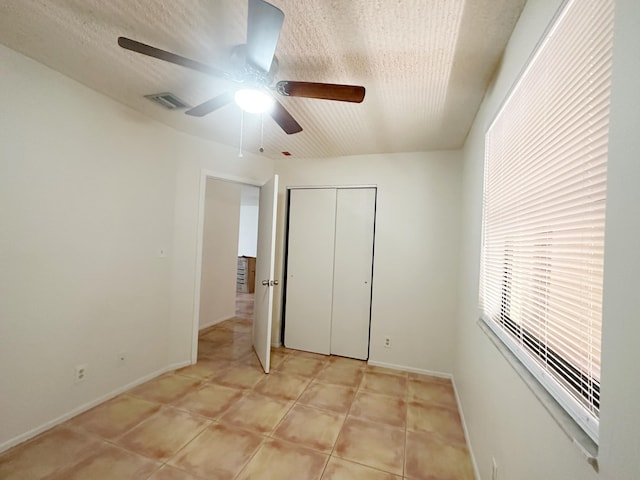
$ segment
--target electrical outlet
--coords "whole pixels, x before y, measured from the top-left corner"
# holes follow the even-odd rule
[[[384,347],[386,348],[390,348],[391,346],[391,341],[390,337],[385,337],[384,343]]]
[[[77,365],[75,368],[75,382],[77,383],[81,382],[85,380],[87,375],[87,366],[88,365],[85,364],[81,365]]]
[[[491,478],[493,480],[498,480],[498,468],[496,460],[494,457],[492,457],[491,470],[492,473]]]

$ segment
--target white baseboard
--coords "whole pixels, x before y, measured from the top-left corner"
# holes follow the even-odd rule
[[[406,366],[375,361],[370,360],[366,363],[373,366],[377,366],[391,369],[404,371],[437,377],[442,378],[453,379],[452,375],[449,373],[439,372],[422,369]]]
[[[8,440],[0,444],[0,453],[5,451],[38,435],[80,414],[125,392],[162,374],[190,365],[192,363],[188,361],[170,365],[139,378],[121,387],[119,387],[91,401],[77,407],[68,412],[63,414],[32,429]]]
[[[471,446],[469,434],[462,406],[456,385],[455,380],[452,375],[452,382],[460,416],[463,429],[465,436],[467,447],[469,452],[473,467],[474,471],[474,475],[477,480],[480,480],[479,472],[476,460]]]
[[[223,322],[237,317],[233,316],[227,316],[229,317],[224,317],[207,322],[204,324],[200,324],[198,328],[200,330],[199,331],[210,327]]]

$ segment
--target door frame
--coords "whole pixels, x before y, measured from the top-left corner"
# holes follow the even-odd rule
[[[268,179],[262,182],[254,179],[232,175],[223,174],[207,169],[201,169],[200,176],[200,187],[198,205],[198,217],[196,247],[196,263],[194,284],[195,288],[192,325],[191,364],[197,363],[200,304],[203,245],[205,210],[206,187],[207,179],[211,178],[232,183],[254,186],[260,188]]]

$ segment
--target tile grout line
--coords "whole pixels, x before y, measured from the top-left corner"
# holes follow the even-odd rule
[[[342,423],[335,440],[332,448],[327,462],[320,478],[323,476],[330,461],[333,456],[334,458],[334,453],[338,443],[338,441],[351,410],[359,389],[364,379],[364,369],[362,376],[357,386],[351,399],[351,402],[348,409],[344,416]],[[342,457],[335,456],[335,458],[340,458]]]
[[[405,427],[404,444],[403,467],[403,474],[402,476],[404,480],[406,477],[407,452],[408,448],[408,431],[409,409],[409,388],[410,382],[407,374],[407,381],[405,395],[405,409],[406,407],[405,416]]]
[[[298,403],[298,400],[311,385],[319,373],[326,368],[326,364],[324,367],[320,369],[308,383],[305,387],[298,395],[295,400],[291,401],[291,406],[276,425],[270,432],[267,437],[272,440],[286,441],[273,436],[274,432],[280,427],[288,415]],[[327,460],[325,464],[318,480],[320,480],[322,477],[330,459],[330,455],[328,455]],[[282,365],[287,362],[290,358],[287,352],[287,357],[279,364]],[[237,474],[240,475],[246,466],[250,462],[247,462]],[[255,457],[259,448],[265,443],[264,441],[251,458]],[[273,370],[278,371],[275,367]],[[280,369],[280,373],[283,373]],[[309,450],[316,451],[311,449]],[[255,388],[255,384],[253,388]]]

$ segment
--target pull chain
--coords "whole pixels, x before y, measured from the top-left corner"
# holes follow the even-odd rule
[[[259,151],[262,152],[260,153],[264,152],[264,114],[261,114],[261,138]]]
[[[243,156],[242,150],[243,146],[243,130],[244,116],[244,112],[245,111],[241,110],[241,114],[240,131],[240,144],[238,157],[242,158]]]

